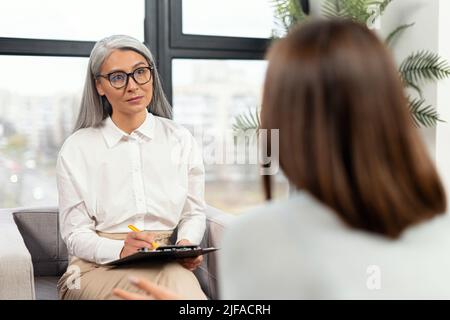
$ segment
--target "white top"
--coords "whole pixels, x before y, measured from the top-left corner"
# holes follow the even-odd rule
[[[450,218],[448,214],[440,215],[426,222],[408,228],[398,240],[393,240],[367,232],[347,227],[336,214],[306,193],[297,193],[287,200],[273,203],[242,216],[230,226],[224,236],[219,257],[219,269],[220,297],[224,299],[421,299],[450,298]]]
[[[57,178],[61,235],[67,246],[70,255],[98,263],[105,263],[119,258],[120,252],[123,246],[123,241],[100,238],[95,231],[110,233],[125,233],[130,232],[127,226],[132,224],[141,230],[172,230],[178,225],[177,240],[186,239],[195,244],[199,244],[205,231],[204,168],[200,151],[194,139],[188,130],[170,120],[148,114],[144,123],[129,135],[118,128],[109,117],[103,121],[104,125],[98,128],[87,128],[79,130],[67,138],[59,153],[57,164]]]

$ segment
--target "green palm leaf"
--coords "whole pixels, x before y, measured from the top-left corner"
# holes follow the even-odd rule
[[[325,0],[322,6],[322,12],[326,17],[331,18],[336,18],[336,17],[348,19],[362,23],[367,23],[371,19],[376,19],[384,12],[387,7],[393,0]],[[374,12],[370,9],[377,5],[378,9]]]
[[[337,17],[343,18],[348,16],[348,12],[346,11],[344,6],[341,2],[340,0],[325,0],[323,4],[322,5],[322,13],[325,17],[332,18],[339,18]]]
[[[414,23],[410,23],[412,24],[405,24],[398,27],[393,31],[389,34],[385,41],[385,42],[387,46],[391,46],[398,37],[401,34],[407,29],[416,24]]]
[[[436,81],[444,79],[450,76],[450,67],[446,60],[442,59],[438,54],[424,50],[409,55],[401,64],[399,69],[401,76],[404,80],[404,82],[417,85],[426,81]]]
[[[233,128],[234,132],[237,132],[251,130],[258,130],[260,126],[260,118],[259,113],[257,109],[253,110],[249,108],[249,110],[235,117],[235,123],[233,124]]]
[[[369,10],[369,2],[371,1],[363,0],[344,0],[346,13],[347,11],[349,15],[348,18],[361,23],[365,23],[368,21],[372,14]]]
[[[303,11],[298,0],[272,0],[275,11],[274,15],[276,24],[282,31],[285,35],[293,26],[299,22],[303,21],[308,17]],[[282,36],[275,30],[273,30],[272,33],[274,37]]]
[[[383,1],[377,1],[375,2],[379,3],[380,7],[380,14],[383,14],[386,9],[390,3],[393,3],[391,2],[395,0],[385,0]]]
[[[436,110],[430,105],[426,105],[423,99],[409,99],[409,104],[411,116],[414,123],[417,127],[423,126],[426,127],[432,127],[436,126],[437,122],[444,122],[440,119]]]

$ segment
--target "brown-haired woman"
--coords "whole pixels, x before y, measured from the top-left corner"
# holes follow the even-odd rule
[[[279,141],[270,141],[279,144],[279,159],[281,168],[297,192],[287,200],[274,202],[245,215],[229,229],[224,238],[219,266],[221,297],[227,299],[295,299],[450,298],[450,218],[443,214],[446,209],[446,196],[441,182],[410,117],[402,86],[392,58],[380,40],[364,26],[350,21],[316,21],[302,25],[272,47],[268,54],[269,63],[263,95],[262,129],[279,129]],[[265,177],[265,187],[269,200],[271,191],[270,178]]]

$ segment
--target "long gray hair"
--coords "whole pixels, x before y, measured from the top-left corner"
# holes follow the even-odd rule
[[[99,95],[96,89],[95,78],[100,72],[100,68],[107,57],[116,49],[123,50],[132,50],[142,55],[153,68],[153,97],[151,102],[147,109],[154,115],[172,119],[172,109],[163,91],[159,76],[150,50],[142,43],[138,40],[132,37],[124,35],[114,35],[105,38],[97,42],[91,52],[88,67],[81,103],[79,114],[75,125],[74,132],[82,128],[92,127],[96,127],[100,126],[103,120],[112,114],[112,107],[106,98]]]

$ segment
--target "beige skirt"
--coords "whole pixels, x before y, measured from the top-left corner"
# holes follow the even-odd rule
[[[137,288],[128,281],[130,276],[146,279],[163,286],[179,294],[187,299],[207,299],[204,294],[197,279],[193,273],[176,262],[168,262],[141,264],[135,266],[117,267],[107,267],[83,260],[74,256],[71,260],[67,270],[58,282],[58,292],[60,299],[69,300],[106,300],[119,299],[111,293],[114,288],[120,288],[132,292],[144,294],[142,290]],[[152,232],[155,236],[155,241],[161,245],[169,244],[169,239],[172,232]],[[111,234],[99,233],[100,236],[116,240],[124,240],[127,234]]]

